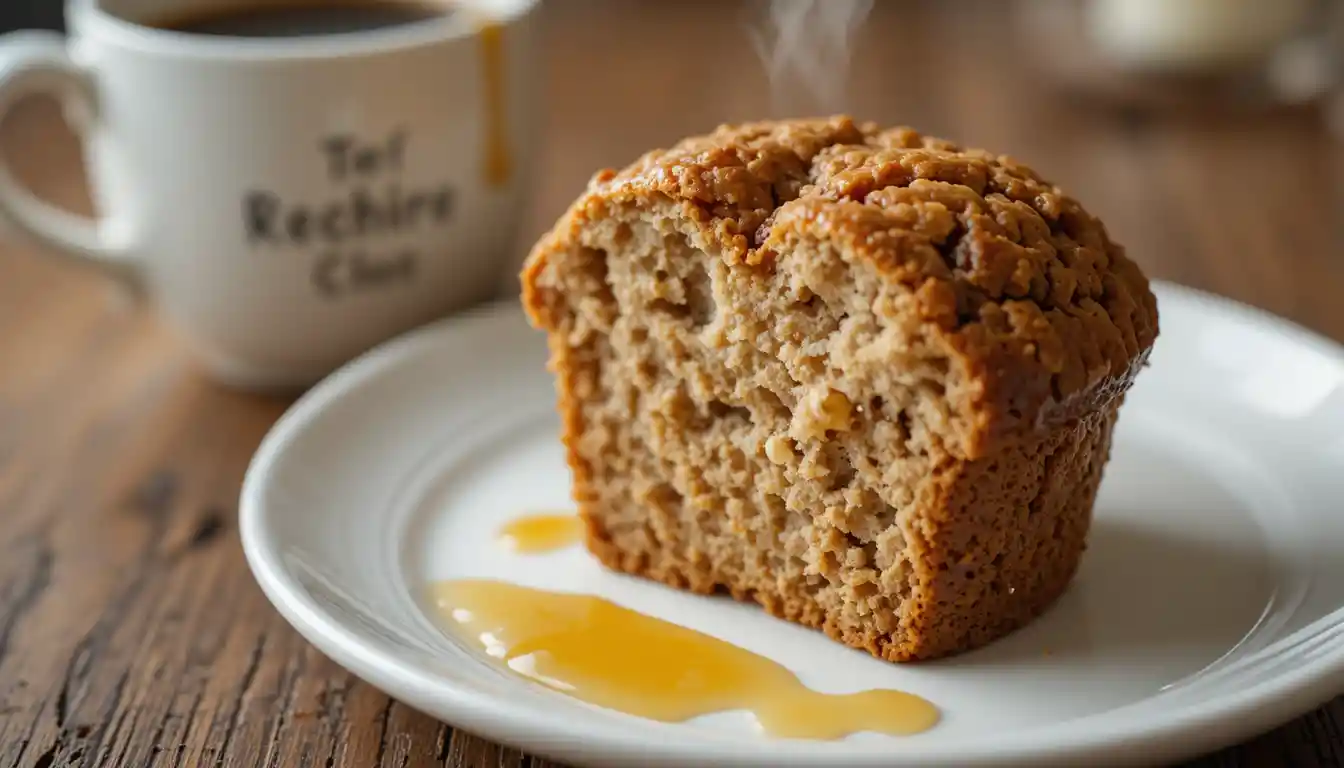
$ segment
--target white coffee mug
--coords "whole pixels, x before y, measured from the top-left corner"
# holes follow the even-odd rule
[[[55,250],[101,265],[149,295],[210,372],[227,383],[250,388],[306,386],[361,351],[409,328],[483,300],[499,285],[500,271],[514,266],[522,175],[529,166],[534,137],[533,49],[537,0],[470,0],[440,18],[378,29],[287,38],[225,37],[155,28],[155,21],[228,8],[241,0],[72,0],[67,8],[70,36],[27,31],[0,37],[0,115],[29,94],[57,94],[84,140],[97,217],[91,221],[51,207],[32,196],[0,162],[0,209],[19,230]]]

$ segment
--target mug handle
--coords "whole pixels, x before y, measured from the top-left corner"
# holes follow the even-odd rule
[[[23,31],[0,35],[0,120],[28,96],[51,95],[61,99],[67,115],[75,117],[76,129],[82,129],[80,123],[95,118],[97,110],[96,87],[91,73],[71,59],[63,36],[54,32]],[[129,248],[110,233],[105,223],[71,213],[40,200],[16,180],[6,160],[0,155],[0,213],[22,233],[56,253],[86,264],[97,265],[138,293],[140,286],[139,270],[129,259]]]

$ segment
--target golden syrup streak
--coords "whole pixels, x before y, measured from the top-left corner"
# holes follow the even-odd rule
[[[506,124],[506,104],[505,87],[506,69],[503,26],[495,21],[484,20],[478,25],[477,34],[480,42],[485,114],[485,181],[492,186],[501,186],[507,183],[512,172],[512,164],[508,144],[508,130]]]
[[[546,552],[570,546],[581,540],[584,528],[582,521],[576,514],[541,514],[516,519],[504,525],[499,532],[499,539],[512,550],[521,553],[530,554]]]
[[[630,610],[598,597],[545,591],[491,580],[453,580],[432,586],[434,600],[448,629],[519,675],[578,699],[615,710],[660,721],[679,722],[702,715],[733,710],[752,710],[766,733],[786,738],[831,739],[866,730],[901,736],[926,730],[938,722],[939,711],[919,696],[893,690],[872,690],[840,696],[808,690],[785,666],[708,635]]]

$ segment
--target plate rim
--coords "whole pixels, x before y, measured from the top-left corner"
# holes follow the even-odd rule
[[[1161,719],[1130,718],[1101,728],[1087,728],[1088,720],[1104,723],[1110,710],[1076,720],[1075,732],[1044,741],[1031,728],[1021,736],[950,748],[912,744],[909,749],[881,751],[873,745],[856,745],[848,751],[815,749],[791,740],[787,752],[744,743],[689,740],[661,745],[654,751],[637,734],[575,728],[571,719],[527,707],[448,681],[429,682],[415,664],[349,630],[342,621],[321,608],[283,565],[283,555],[267,535],[265,490],[273,468],[287,447],[330,406],[374,377],[384,375],[423,353],[422,348],[442,343],[445,335],[468,334],[522,313],[515,300],[500,300],[434,321],[383,343],[348,362],[299,397],[273,425],[259,445],[245,473],[239,503],[240,538],[248,566],[267,599],[306,641],[351,673],[396,699],[423,711],[432,707],[446,714],[445,722],[517,748],[563,760],[669,766],[710,761],[719,766],[852,766],[983,766],[1072,764],[1082,760],[1102,764],[1126,764],[1136,760],[1177,759],[1227,745],[1229,740],[1251,737],[1302,714],[1342,693],[1338,678],[1344,677],[1344,642],[1304,664],[1229,694],[1163,711]],[[1270,312],[1195,288],[1154,279],[1151,284],[1161,306],[1164,297],[1272,331],[1344,365],[1344,346],[1321,334]]]

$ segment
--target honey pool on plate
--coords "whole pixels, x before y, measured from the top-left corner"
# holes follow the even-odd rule
[[[498,537],[502,544],[515,552],[527,554],[543,553],[570,546],[579,542],[583,533],[583,525],[581,519],[573,513],[557,513],[555,514],[536,514],[512,520],[500,529]]]
[[[530,680],[586,702],[658,721],[679,722],[703,715],[734,710],[751,710],[767,734],[786,738],[833,739],[865,730],[903,736],[929,729],[939,720],[938,709],[919,696],[894,690],[872,690],[849,694],[826,694],[809,689],[787,668],[769,659],[703,633],[630,610],[600,597],[547,591],[498,581],[463,579],[433,584],[432,597],[444,625],[451,633],[483,651],[497,663]]]

